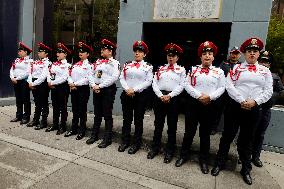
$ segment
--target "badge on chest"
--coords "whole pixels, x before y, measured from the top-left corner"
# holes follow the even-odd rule
[[[96,72],[96,76],[97,78],[101,78],[102,76],[102,70],[100,70]]]
[[[53,82],[55,80],[56,76],[56,74],[54,73],[50,73],[50,78]]]

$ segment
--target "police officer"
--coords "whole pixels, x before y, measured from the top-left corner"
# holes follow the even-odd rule
[[[121,101],[123,113],[122,141],[122,143],[117,150],[120,152],[126,151],[124,150],[129,147],[130,143],[130,136],[131,126],[134,113],[134,121],[135,129],[134,138],[134,142],[128,151],[129,154],[134,154],[140,149],[142,141],[143,127],[143,121],[146,108],[146,104],[149,91],[146,89],[152,84],[153,74],[153,66],[143,60],[148,52],[148,48],[145,42],[141,41],[137,41],[133,44],[134,60],[124,64],[123,69],[120,76],[120,82],[124,90],[121,95]]]
[[[91,72],[89,75],[89,81],[93,91],[94,116],[94,122],[92,134],[90,138],[86,142],[87,144],[91,144],[98,140],[98,136],[100,127],[102,121],[102,117],[104,117],[105,123],[105,131],[103,141],[97,146],[100,148],[105,148],[112,143],[112,131],[113,123],[112,112],[116,91],[116,86],[115,82],[118,80],[120,72],[120,65],[118,61],[113,58],[114,53],[115,55],[116,46],[114,43],[106,39],[101,40],[102,45],[101,50],[101,55],[104,59],[98,59],[92,66]]]
[[[34,99],[35,104],[35,108],[33,120],[29,123],[26,126],[31,127],[35,126],[35,130],[39,130],[43,128],[47,127],[47,119],[49,112],[48,98],[49,94],[49,90],[47,82],[47,79],[48,67],[51,63],[48,57],[52,50],[51,48],[46,45],[42,43],[38,43],[38,54],[39,60],[37,60],[31,63],[30,67],[30,71],[28,79],[29,86],[32,91]],[[40,124],[39,120],[42,113],[42,119]]]
[[[239,62],[240,56],[241,58],[241,53],[238,46],[235,46],[230,50],[228,60],[224,61],[220,64],[220,68],[224,71],[225,76],[227,76],[227,75],[232,68],[233,70],[233,68],[236,64],[240,64],[242,62]]]
[[[216,106],[215,101],[217,99],[224,93],[225,89],[225,78],[223,70],[212,65],[212,64],[217,53],[217,48],[214,43],[209,41],[206,41],[200,45],[198,49],[198,55],[201,60],[201,65],[193,66],[191,70],[188,74],[187,78],[185,82],[185,89],[190,96],[188,97],[185,114],[185,131],[182,146],[180,157],[176,162],[177,167],[181,166],[184,162],[188,160],[189,151],[199,123],[200,150],[199,161],[200,166],[202,173],[207,174],[209,173],[208,164],[209,153],[210,147],[210,135],[212,124],[214,123],[215,117],[214,111]]]
[[[69,70],[69,76],[68,81],[71,92],[71,99],[73,116],[71,129],[63,136],[68,137],[77,134],[76,140],[81,140],[85,135],[86,130],[87,112],[87,105],[90,94],[90,91],[88,77],[88,73],[90,72],[91,66],[88,59],[90,52],[94,52],[92,48],[83,42],[79,42],[78,46],[79,48],[79,56],[81,60],[73,65]],[[80,122],[80,126],[78,129],[79,120]]]
[[[32,51],[28,46],[21,42],[19,42],[18,50],[18,54],[19,58],[16,58],[10,69],[10,78],[13,84],[16,100],[16,108],[17,106],[16,118],[12,119],[11,122],[16,122],[20,121],[20,124],[25,124],[29,122],[30,118],[31,111],[30,94],[29,85],[27,81],[27,80],[29,73],[28,69],[30,65],[33,60],[29,58],[29,55]],[[23,110],[24,108],[24,112],[23,114]]]
[[[67,113],[67,104],[69,93],[69,87],[67,81],[69,74],[69,68],[71,65],[67,62],[66,57],[67,55],[71,54],[71,50],[70,50],[62,43],[58,43],[57,46],[57,51],[56,55],[57,57],[57,61],[52,63],[49,68],[47,80],[49,88],[51,89],[51,95],[53,110],[53,125],[45,130],[47,131],[45,132],[51,132],[49,131],[57,130],[57,135],[59,135],[65,132],[66,130],[66,123],[68,114]],[[61,122],[59,126],[59,119],[61,115]]]
[[[165,119],[167,115],[168,135],[168,139],[167,144],[165,150],[164,163],[170,163],[173,157],[174,153],[176,149],[176,134],[178,117],[177,104],[177,96],[181,93],[183,89],[183,85],[186,75],[185,69],[181,66],[177,65],[177,62],[180,56],[183,52],[182,48],[176,44],[170,43],[165,46],[165,51],[167,55],[167,59],[168,63],[158,69],[154,76],[152,85],[154,93],[156,94],[154,101],[154,109],[155,119],[154,123],[155,127],[153,139],[151,149],[147,156],[148,159],[152,159],[159,153],[161,146],[161,140]]]
[[[223,111],[225,115],[226,110],[226,106],[229,99],[229,97],[226,91],[214,102],[216,102],[215,111],[214,111],[216,115],[215,118],[212,128],[211,135],[213,135],[217,133],[217,131],[222,129],[223,128],[218,128]],[[236,64],[240,64],[239,60],[241,56],[241,51],[240,53],[239,47],[235,46],[230,50],[228,60],[224,61],[220,64],[220,68],[224,71],[225,77],[226,77],[229,72],[230,69],[234,69],[233,68]],[[225,109],[225,113],[224,111]]]
[[[272,73],[273,81],[273,93],[272,98],[270,98],[267,102],[262,104],[261,107],[261,113],[259,123],[256,128],[253,145],[252,158],[252,162],[255,166],[260,167],[264,166],[263,165],[261,159],[260,161],[260,156],[262,148],[264,137],[266,130],[269,125],[271,117],[271,108],[274,104],[274,98],[278,96],[282,91],[282,93],[284,92],[284,88],[282,82],[280,78],[276,73]],[[259,64],[264,66],[268,68],[270,68],[270,67],[272,63],[272,57],[271,53],[267,51],[263,51],[260,55],[259,60]]]
[[[217,176],[224,166],[229,151],[230,145],[236,135],[239,127],[240,131],[238,139],[237,148],[240,160],[242,164],[241,174],[245,183],[251,186],[252,182],[250,173],[252,168],[251,165],[251,159],[253,136],[259,117],[259,105],[260,105],[266,102],[271,98],[273,90],[272,87],[272,78],[271,73],[268,68],[258,64],[257,58],[258,59],[260,51],[263,47],[263,42],[257,38],[249,38],[241,46],[240,50],[244,54],[245,62],[234,66],[233,70],[230,71],[226,81],[226,89],[231,99],[228,105],[230,108],[230,114],[228,113],[225,118],[224,129],[220,142],[215,165],[211,172],[212,176]]]

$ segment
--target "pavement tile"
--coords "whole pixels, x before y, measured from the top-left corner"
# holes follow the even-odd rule
[[[67,166],[59,170],[55,173],[35,184],[29,189],[51,189],[49,188],[56,189],[79,189],[77,188],[84,189],[94,188],[101,189],[115,189],[119,188],[130,189],[141,189],[146,188],[138,184],[126,181],[107,174],[104,174],[95,170],[84,167],[79,165],[73,164],[68,164]]]

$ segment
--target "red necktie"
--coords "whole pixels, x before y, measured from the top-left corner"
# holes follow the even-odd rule
[[[24,57],[21,57],[19,60],[19,62],[22,62],[24,59]]]
[[[207,68],[201,68],[200,74],[201,73],[205,73],[207,76],[209,72],[209,69]]]
[[[254,65],[248,65],[248,69],[250,72],[254,72],[252,71],[256,72],[256,66]]]
[[[170,64],[167,69],[167,71],[171,70],[174,71],[174,65],[172,64]]]
[[[108,63],[109,60],[107,59],[101,59],[100,62],[103,63]]]

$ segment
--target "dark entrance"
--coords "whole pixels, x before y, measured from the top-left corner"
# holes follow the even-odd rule
[[[231,23],[143,23],[143,39],[147,42],[151,51],[148,57],[148,62],[152,63],[155,68],[166,63],[166,57],[163,51],[164,46],[168,43],[172,42],[181,45],[184,49],[184,54],[178,63],[182,65],[187,69],[192,65],[200,64],[197,54],[197,49],[199,45],[203,42],[207,40],[214,42],[218,47],[218,54],[215,58],[214,64],[219,65],[222,60],[226,58],[229,43],[231,28]]]

